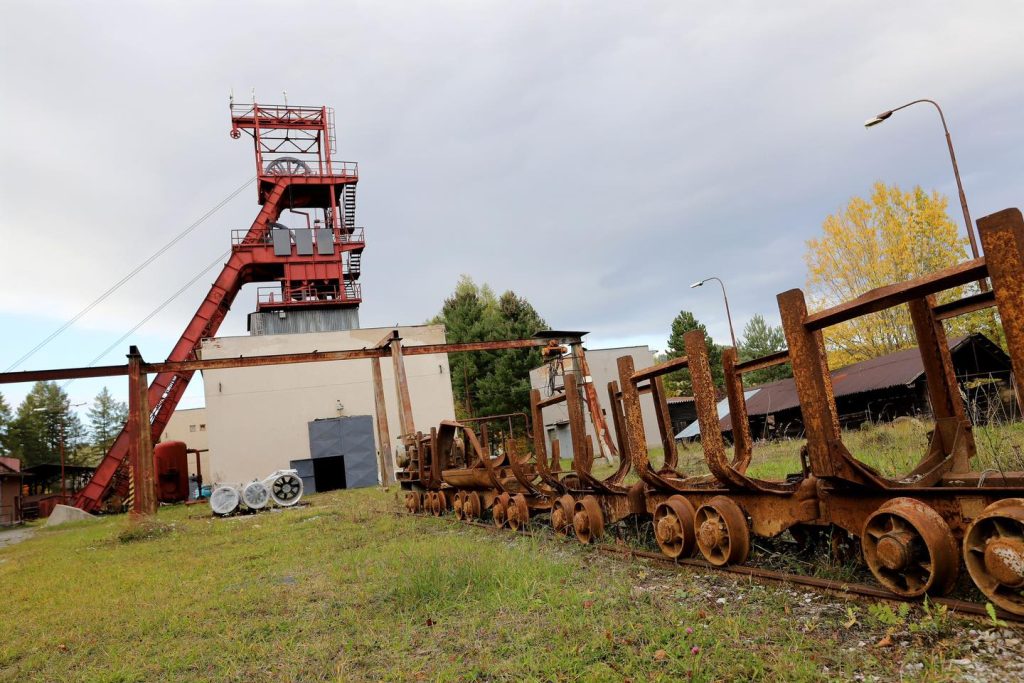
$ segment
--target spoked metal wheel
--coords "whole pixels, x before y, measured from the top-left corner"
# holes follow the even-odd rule
[[[405,500],[405,507],[409,513],[415,514],[419,512],[421,508],[419,493],[410,491],[406,493]]]
[[[510,499],[507,493],[502,493],[495,501],[492,508],[492,516],[495,527],[502,528],[508,523],[508,507]]]
[[[721,566],[732,564],[742,564],[748,558],[750,550],[750,535],[745,515],[739,506],[727,496],[716,496],[698,509],[694,517],[694,528],[697,544],[704,558],[712,565]]]
[[[307,163],[299,159],[292,157],[281,157],[268,163],[265,172],[268,175],[307,175],[311,173],[310,168]]]
[[[464,509],[465,519],[470,520],[479,519],[482,514],[482,502],[479,493],[473,491],[464,493]]]
[[[462,491],[456,491],[453,501],[453,510],[456,518],[464,522],[466,518],[465,509],[465,493]]]
[[[529,519],[529,509],[524,495],[520,493],[512,497],[507,509],[508,524],[510,528],[516,531],[526,527]]]
[[[441,516],[448,510],[448,501],[446,492],[442,491],[437,491],[433,493],[432,502],[432,507],[431,509],[434,516]]]
[[[597,499],[593,496],[589,495],[576,502],[574,508],[573,525],[576,536],[582,543],[587,544],[602,538],[604,531],[604,516]]]
[[[867,518],[862,535],[862,548],[865,560],[878,582],[895,593],[908,597],[916,597],[928,593],[942,596],[951,590],[957,578],[959,567],[957,544],[949,527],[937,511],[913,498],[897,498],[887,502]]]
[[[964,538],[963,548],[965,564],[972,579],[985,596],[1002,609],[1017,615],[1024,615],[1024,498],[1015,498],[999,501],[988,506],[983,512],[968,528]]]
[[[664,554],[672,558],[689,557],[692,553],[696,544],[696,535],[694,527],[695,511],[692,504],[681,495],[673,495],[667,500],[661,503],[656,507],[653,518],[655,535],[658,545]]]
[[[574,499],[569,494],[564,494],[555,500],[552,508],[551,517],[552,528],[558,533],[568,534],[572,526],[575,504]]]

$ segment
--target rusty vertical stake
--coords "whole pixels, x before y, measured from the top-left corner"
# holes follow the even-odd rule
[[[1018,383],[1024,378],[1024,278],[1020,277],[1024,269],[1024,217],[1019,209],[1011,208],[983,217],[977,223],[985,255],[985,259],[1003,328],[1015,378]]]
[[[736,372],[737,352],[734,347],[724,348],[722,356],[725,384],[728,400],[730,418],[734,443],[735,454],[733,465],[739,472],[744,472],[749,464],[752,454],[752,440],[745,398],[743,382],[741,373]]]
[[[582,403],[575,373],[566,373],[564,377],[564,384],[571,440],[572,444],[574,469],[578,471],[590,472],[592,468],[592,452],[588,452],[586,428]]]
[[[936,424],[936,429],[942,440],[943,455],[954,452],[951,473],[962,473],[970,471],[970,458],[975,452],[973,437],[967,431],[965,448],[954,448],[958,425],[964,425],[968,422],[955,373],[943,323],[936,319],[932,310],[936,303],[934,295],[908,302],[926,380],[926,385]]]
[[[626,455],[630,458],[634,469],[638,472],[646,472],[651,468],[647,452],[646,441],[639,393],[631,378],[635,371],[634,360],[630,355],[617,358],[617,364],[621,386],[623,419],[622,426],[623,437],[622,442],[627,451]]]
[[[615,431],[615,436],[617,443],[620,459],[628,459],[628,450],[624,442],[623,429],[623,416],[621,403],[619,386],[617,380],[613,380],[608,383],[609,406],[612,414],[612,421]]]
[[[684,344],[692,386],[701,439],[701,447],[709,464],[713,461],[720,462],[724,460],[725,447],[720,426],[714,383],[708,358],[706,336],[702,330],[692,330],[684,335]]]
[[[416,432],[413,418],[410,394],[402,350],[401,339],[396,329],[390,345],[399,407],[400,427],[404,438]]]
[[[598,444],[600,452],[606,462],[611,463],[611,458],[619,454],[609,432],[607,424],[593,383],[585,353],[582,343],[573,343],[573,351],[577,357],[587,404],[590,416],[598,436]],[[607,454],[604,447],[608,449]]]
[[[656,416],[664,454],[664,469],[675,469],[678,463],[678,459],[670,415],[667,402],[667,397],[662,375],[650,379],[651,393],[655,408]]]
[[[379,465],[383,484],[387,486],[395,482],[394,462],[393,458],[383,384],[381,364],[379,358],[372,358],[371,362],[372,376],[374,388],[375,410],[377,438],[379,447],[378,451]]]
[[[532,389],[530,395],[531,419],[533,428],[534,454],[538,463],[547,463],[547,458],[546,439],[543,421],[543,411],[539,404],[541,397],[539,389]],[[556,469],[553,465],[551,469]]]
[[[129,414],[128,427],[130,438],[129,458],[136,478],[134,506],[132,512],[141,515],[154,515],[157,508],[154,455],[152,440],[148,399],[148,377],[142,370],[142,358],[137,346],[131,346],[128,356],[129,384]]]
[[[811,469],[816,476],[844,476],[847,469],[845,462],[834,456],[834,445],[840,441],[840,428],[821,331],[811,331],[805,324],[808,314],[804,293],[799,289],[793,289],[777,295],[782,324],[786,338],[807,440],[807,448]]]

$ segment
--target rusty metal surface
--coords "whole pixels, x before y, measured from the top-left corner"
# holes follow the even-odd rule
[[[936,421],[936,432],[940,438],[933,440],[937,447],[922,462],[930,473],[943,467],[940,476],[946,472],[962,473],[970,471],[970,460],[976,453],[973,437],[970,431],[944,327],[934,314],[935,300],[933,296],[908,302],[926,381],[930,404]],[[914,472],[923,474],[927,469],[920,467]],[[944,467],[939,463],[948,459],[948,464]]]
[[[780,314],[794,376],[794,384],[797,392],[807,439],[807,452],[812,471],[818,476],[831,476],[840,477],[859,483],[862,479],[855,475],[835,454],[833,445],[839,442],[840,434],[838,414],[836,410],[831,379],[828,369],[824,345],[820,331],[813,331],[807,326],[808,312],[803,292],[797,288],[778,295]]]
[[[789,355],[788,350],[784,349],[775,353],[741,362],[735,361],[735,370],[738,374],[742,374],[785,364],[789,362]]]
[[[993,290],[989,290],[966,296],[960,299],[943,304],[933,305],[933,312],[936,318],[940,320],[949,319],[988,308],[995,305],[995,299]]]
[[[395,482],[394,460],[392,456],[392,446],[386,408],[381,366],[379,358],[372,358],[371,363],[371,371],[374,390],[375,424],[377,434],[379,463],[384,483],[386,485]]]
[[[598,435],[599,443],[602,453],[606,447],[610,456],[618,456],[619,452],[610,435],[603,411],[601,409],[596,390],[594,386],[586,356],[582,343],[576,343],[572,345],[572,349],[575,354],[583,380],[584,397],[588,407],[588,411],[595,429]],[[609,456],[606,460],[611,461]]]
[[[885,309],[981,279],[988,275],[985,259],[974,259],[929,274],[920,278],[874,289],[852,300],[809,316],[805,323],[809,330],[818,330],[854,319],[858,317]]]
[[[139,515],[154,515],[157,510],[157,485],[155,473],[154,453],[149,424],[150,408],[148,400],[148,383],[142,358],[137,348],[132,346],[128,357],[129,377],[129,413],[127,431],[130,439],[129,456],[130,475],[134,480],[134,498],[132,512]]]
[[[1024,217],[1018,208],[1004,210],[978,220],[978,227],[985,253],[996,302],[1015,376],[1020,380],[1024,375]]]
[[[753,447],[741,371],[738,370],[736,348],[729,347],[723,350],[722,357],[724,378],[729,408],[729,419],[732,425],[734,448],[734,456],[733,467],[741,473],[745,472],[751,460]]]

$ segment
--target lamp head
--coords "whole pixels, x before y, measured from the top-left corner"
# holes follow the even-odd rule
[[[703,281],[698,281],[691,284],[689,288],[694,288],[702,286],[706,281],[707,280],[701,280]]]
[[[867,128],[875,126],[887,119],[893,114],[893,110],[887,110],[866,121],[864,125]]]

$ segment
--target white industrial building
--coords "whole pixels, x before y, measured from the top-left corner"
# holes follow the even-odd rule
[[[637,370],[655,365],[654,354],[647,346],[634,346],[602,349],[586,349],[586,359],[602,410],[614,443],[618,443],[615,427],[609,408],[607,387],[609,382],[618,379],[617,358],[631,355]],[[572,453],[568,422],[568,411],[564,402],[544,409],[543,415],[549,450],[553,441],[560,441],[560,452],[567,457]],[[649,393],[641,396],[641,404],[646,440],[649,447],[660,447],[662,443],[658,428],[654,404]],[[550,365],[546,364],[530,372],[531,388],[540,389],[542,399],[552,396]],[[587,434],[593,438],[595,457],[601,454],[598,436],[590,418],[589,412],[584,411]],[[555,380],[555,388],[563,388],[563,378],[559,375]],[[571,362],[565,358],[565,372],[571,372]]]
[[[206,405],[203,423],[184,421],[167,435],[184,441],[193,448],[191,424],[203,424],[211,457],[203,460],[204,482],[237,483],[263,477],[275,470],[288,468],[293,461],[310,459],[310,422],[339,417],[376,416],[370,360],[348,360],[212,370],[203,372]],[[363,349],[377,345],[393,328],[367,328],[338,331],[223,337],[204,340],[200,357],[206,359]],[[415,428],[426,432],[444,419],[455,419],[454,405],[447,354],[404,356]],[[392,361],[384,357],[381,364],[392,454],[398,449],[399,419]],[[445,330],[441,324],[397,327],[403,347],[446,343]]]

